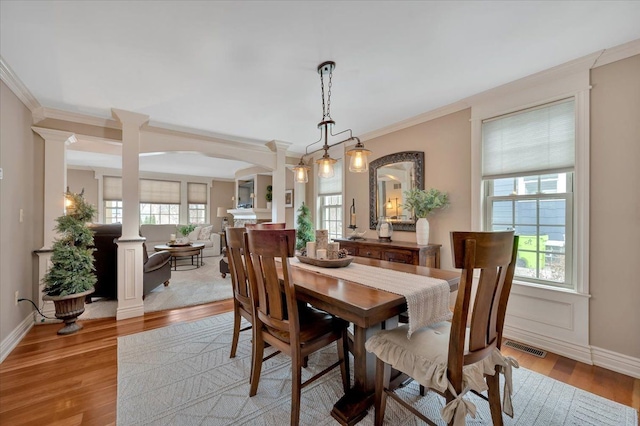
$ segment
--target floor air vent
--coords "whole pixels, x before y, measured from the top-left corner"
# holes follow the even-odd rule
[[[508,340],[502,345],[530,354],[542,358],[546,356],[547,352],[536,348],[519,343],[512,341]]]

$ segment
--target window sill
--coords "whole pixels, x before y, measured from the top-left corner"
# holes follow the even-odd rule
[[[518,287],[522,290],[527,289],[532,289],[546,291],[561,293],[566,294],[579,296],[589,298],[592,296],[587,293],[581,293],[575,290],[576,289],[571,289],[540,284],[522,281],[518,281],[518,280],[514,278],[513,285]]]

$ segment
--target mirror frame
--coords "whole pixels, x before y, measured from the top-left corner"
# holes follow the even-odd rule
[[[369,213],[370,217],[369,224],[369,229],[375,230],[377,223],[376,213],[377,199],[377,170],[381,167],[391,164],[402,162],[413,162],[415,170],[414,185],[420,189],[424,189],[424,151],[405,151],[384,156],[372,161],[369,166]],[[415,222],[411,223],[393,223],[393,231],[402,231],[415,232]]]

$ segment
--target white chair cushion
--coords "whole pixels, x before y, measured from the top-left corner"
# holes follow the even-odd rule
[[[440,322],[416,331],[407,339],[408,326],[404,325],[394,329],[380,331],[366,341],[365,346],[368,352],[372,352],[380,359],[394,368],[407,374],[419,383],[444,393],[448,387],[452,390],[447,378],[447,368],[449,341],[451,326],[451,322]],[[487,390],[487,385],[483,375],[495,375],[495,365],[504,366],[507,379],[504,412],[512,416],[512,410],[510,397],[511,391],[511,365],[518,367],[516,361],[504,357],[497,348],[488,357],[481,361],[463,367],[463,389],[481,392]],[[467,327],[465,342],[465,353],[468,353],[469,330]]]

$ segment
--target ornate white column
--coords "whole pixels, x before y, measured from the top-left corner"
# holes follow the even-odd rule
[[[139,163],[140,141],[140,127],[149,120],[149,116],[112,108],[113,117],[122,123],[122,192],[123,200],[122,235],[118,240],[118,293],[118,306],[115,319],[119,320],[144,315],[143,297],[143,246],[144,238],[139,236]]]
[[[286,173],[286,153],[287,149],[291,144],[274,140],[269,142],[267,145],[276,155],[276,167],[272,174],[273,197],[272,206],[272,222],[286,222],[285,207]]]
[[[66,190],[66,146],[77,141],[74,133],[37,127],[32,127],[32,130],[39,134],[45,141],[44,160],[44,200],[43,231],[43,247],[35,252],[39,257],[38,278],[39,282],[38,305],[44,315],[53,317],[55,312],[53,302],[46,302],[42,301],[43,278],[51,266],[52,248],[53,243],[58,234],[54,229],[56,225],[55,219],[65,213],[64,201],[64,194]],[[36,324],[44,319],[36,311],[35,316]]]

